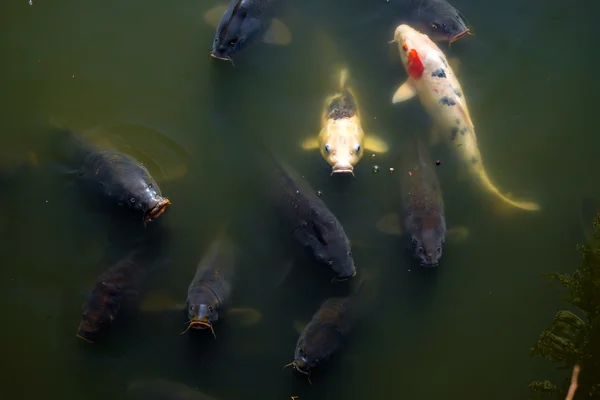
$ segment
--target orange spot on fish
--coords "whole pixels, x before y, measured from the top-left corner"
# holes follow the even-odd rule
[[[410,76],[415,79],[420,79],[422,76],[424,71],[424,67],[420,58],[416,50],[412,49],[408,54],[407,67],[407,71]]]
[[[406,43],[404,43],[402,47],[405,52],[408,51],[408,47]]]

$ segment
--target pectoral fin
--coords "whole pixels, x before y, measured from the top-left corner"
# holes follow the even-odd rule
[[[263,39],[265,43],[276,45],[286,45],[290,44],[292,40],[292,36],[290,31],[286,25],[282,21],[278,19],[273,19]]]
[[[465,240],[469,235],[469,229],[463,226],[459,226],[448,230],[446,233],[446,236],[448,240],[453,242],[454,243],[459,243]]]
[[[220,4],[212,8],[204,14],[203,18],[206,23],[216,28],[218,25],[222,17],[227,9],[227,5]]]
[[[306,321],[302,321],[294,320],[293,323],[293,327],[295,331],[299,334],[301,334],[305,327],[306,327],[307,323]]]
[[[305,140],[304,140],[301,145],[304,150],[311,150],[318,149],[319,147],[319,143],[317,138],[310,138]]]
[[[167,293],[163,292],[153,292],[145,296],[140,305],[140,311],[145,312],[179,311],[185,309],[185,304],[177,304]]]
[[[372,135],[368,135],[365,139],[364,146],[366,150],[371,151],[378,153],[385,153],[389,151],[389,146],[383,140],[376,136]]]
[[[412,82],[413,81],[408,80],[398,88],[393,97],[392,102],[394,104],[408,100],[412,98],[416,95],[416,90]]]
[[[261,320],[262,316],[260,312],[254,309],[250,308],[231,308],[227,313],[227,318],[232,322],[239,325],[244,326],[249,326],[257,324]]]
[[[402,234],[402,229],[399,214],[395,213],[391,213],[383,216],[376,225],[376,228],[381,232],[386,233],[392,235],[398,235]]]

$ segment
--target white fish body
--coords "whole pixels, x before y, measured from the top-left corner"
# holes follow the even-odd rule
[[[398,44],[402,60],[409,77],[407,81],[397,90],[393,98],[393,103],[405,101],[417,95],[425,108],[433,119],[439,132],[445,139],[450,148],[458,154],[461,163],[468,172],[470,177],[485,190],[493,194],[504,202],[521,209],[531,211],[536,211],[540,209],[539,205],[533,202],[513,200],[505,196],[491,181],[483,165],[481,154],[479,150],[473,122],[469,113],[466,100],[460,84],[448,62],[446,56],[430,38],[407,25],[403,24],[396,28],[394,39]]]

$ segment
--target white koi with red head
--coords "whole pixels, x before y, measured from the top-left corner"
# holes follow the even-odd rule
[[[394,94],[393,103],[397,103],[410,99],[416,95],[433,119],[439,133],[443,136],[450,148],[456,152],[472,179],[487,191],[514,207],[530,211],[536,211],[541,208],[537,203],[513,200],[503,195],[490,180],[483,165],[482,159],[478,146],[474,126],[469,113],[466,100],[461,87],[444,54],[434,42],[427,36],[417,31],[408,25],[402,24],[395,29],[394,39],[398,44],[402,61],[409,76],[407,80]]]

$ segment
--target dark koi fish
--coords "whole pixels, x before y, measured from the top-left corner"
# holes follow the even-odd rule
[[[146,257],[141,251],[135,250],[126,257],[120,260],[113,266],[99,276],[92,291],[83,307],[83,315],[77,331],[77,337],[91,343],[98,341],[115,319],[124,304],[137,300],[141,286],[146,277],[147,271],[145,264]]]
[[[292,367],[298,372],[307,376],[310,383],[310,375],[314,368],[328,360],[340,347],[344,338],[350,333],[362,314],[362,299],[358,296],[364,285],[364,279],[355,293],[347,297],[330,298],[324,302],[300,334],[296,347],[293,361],[284,367]]]

